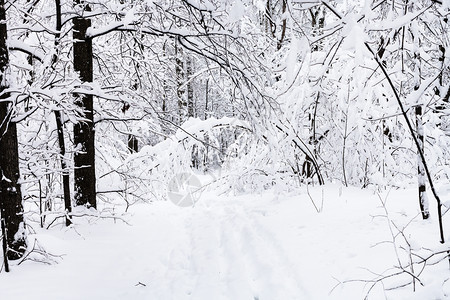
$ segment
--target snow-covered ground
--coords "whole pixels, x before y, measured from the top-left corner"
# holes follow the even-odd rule
[[[0,299],[44,299],[48,300],[83,299],[107,300],[120,299],[203,299],[258,300],[291,299],[364,299],[378,273],[387,275],[399,271],[391,268],[400,263],[406,265],[410,260],[409,249],[414,253],[426,256],[430,249],[440,249],[439,234],[435,212],[432,208],[432,220],[422,221],[418,213],[416,189],[385,191],[379,194],[372,191],[328,185],[324,188],[311,186],[308,194],[305,190],[289,194],[270,192],[248,196],[218,196],[205,192],[194,207],[179,207],[168,201],[133,205],[126,217],[128,224],[110,219],[78,219],[72,228],[55,227],[43,231],[32,224],[38,234],[30,236],[30,241],[36,238],[48,253],[64,256],[52,265],[26,261],[19,266],[12,265],[10,273],[0,272]],[[444,260],[427,267],[421,274],[420,264],[406,271],[419,275],[424,288],[416,281],[417,292],[412,294],[413,285],[395,289],[411,280],[412,276],[405,274],[391,277],[375,285],[369,295],[369,299],[445,299],[450,293],[448,263]],[[450,221],[444,217],[445,232],[450,233]],[[431,259],[429,263],[441,260],[442,255]],[[321,212],[317,212],[313,205],[312,199]],[[392,243],[394,236],[397,247]]]

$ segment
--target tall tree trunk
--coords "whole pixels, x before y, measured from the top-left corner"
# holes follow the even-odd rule
[[[170,130],[167,124],[168,122],[165,120],[171,120],[172,122],[176,121],[173,118],[173,114],[169,114],[169,100],[170,90],[168,84],[168,80],[166,76],[164,76],[163,81],[163,89],[162,102],[161,106],[162,112],[160,119],[162,132],[164,133],[164,141],[167,137],[166,136],[170,134]],[[167,46],[167,40],[163,45],[162,49],[163,55],[163,61],[166,62],[168,56],[167,51],[168,53]]]
[[[315,160],[318,151],[317,150],[318,141],[316,131],[316,125],[317,109],[319,104],[320,96],[320,89],[316,93],[316,97],[315,103],[311,105],[310,110],[308,114],[308,118],[310,123],[310,138],[309,143],[313,149],[312,153],[314,157],[306,156],[305,162],[303,163],[302,170],[302,175],[308,178],[312,178],[314,175],[315,164],[313,163],[313,159]],[[311,8],[309,11],[311,16],[312,36],[320,35],[322,31],[325,24],[325,18],[323,9],[321,7],[317,8]],[[311,50],[313,52],[322,50],[322,45],[319,43],[314,43]]]
[[[55,117],[57,128],[58,137],[58,141],[60,149],[60,156],[62,172],[63,184],[63,193],[64,201],[66,216],[66,226],[68,226],[72,223],[69,215],[72,210],[71,202],[70,187],[70,180],[68,167],[65,160],[65,156],[66,152],[65,147],[65,142],[64,138],[62,117],[60,111],[55,111]]]
[[[62,172],[63,184],[63,193],[66,216],[66,226],[68,226],[72,223],[69,215],[72,211],[70,189],[70,183],[69,172],[65,158],[66,150],[64,136],[64,130],[61,112],[58,110],[54,111],[58,137],[58,142],[60,150],[60,156]],[[61,4],[60,0],[55,0],[56,20],[56,25],[55,46],[56,52],[52,58],[52,66],[55,70],[55,64],[58,58],[58,48],[59,44],[60,32],[62,28],[62,23]]]
[[[205,90],[205,105],[204,116],[204,120],[206,120],[209,116],[208,112],[209,108],[209,78],[206,79]]]
[[[192,75],[194,74],[192,63],[192,58],[188,56],[186,58],[186,72],[187,88],[186,86],[187,94],[187,117],[192,118],[196,116],[195,110],[194,91]],[[194,145],[192,150],[191,157],[191,166],[197,169],[200,167],[199,149],[197,145]]]
[[[423,219],[429,219],[429,205],[426,193],[426,178],[425,169],[419,153],[418,155],[418,184],[419,200],[419,204]],[[419,105],[415,107],[416,121],[417,139],[419,143],[422,153],[424,153],[424,135],[422,115],[422,106]]]
[[[424,132],[422,114],[423,116],[423,108],[420,104],[415,107],[416,123],[416,130],[418,145],[417,161],[418,165],[418,185],[419,205],[422,215],[423,219],[429,219],[429,206],[427,197],[426,192],[426,176],[425,171],[424,164],[420,155],[420,151],[423,155],[425,154],[424,141]],[[421,82],[421,58],[419,50],[421,45],[420,44],[420,40],[418,36],[413,36],[414,48],[415,49],[413,58],[414,66],[414,90],[416,91],[420,88]],[[411,25],[413,28],[418,26],[414,20]],[[405,1],[405,15],[406,13],[406,8],[409,1]]]
[[[183,53],[182,48],[178,44],[178,40],[175,43],[175,70],[176,74],[177,90],[178,120],[177,124],[180,125],[183,123],[185,115],[184,111],[185,109],[186,103],[184,99],[185,90],[183,86],[185,74],[184,70]]]
[[[312,178],[315,174],[314,170],[315,170],[317,165],[314,164],[313,160],[315,160],[317,155],[317,147],[318,141],[316,131],[316,125],[317,109],[319,102],[320,96],[320,92],[317,92],[315,103],[310,107],[310,111],[308,115],[308,118],[310,122],[310,129],[309,127],[310,134],[310,138],[309,143],[312,148],[312,153],[313,157],[306,156],[305,161],[302,167],[302,175],[308,178]]]
[[[191,77],[193,74],[192,63],[192,59],[191,57],[187,57],[186,62],[186,76],[188,81],[187,86],[187,116],[190,117],[195,117],[195,110],[193,82]]]
[[[77,205],[86,205],[96,208],[96,189],[95,166],[95,147],[94,142],[95,138],[95,134],[93,118],[93,95],[78,94],[75,102],[84,112],[84,120],[77,122],[74,126],[74,142],[77,148],[74,157],[75,200]],[[73,56],[74,70],[79,72],[81,82],[93,82],[93,63],[92,40],[91,38],[86,37],[86,31],[91,25],[90,19],[83,17],[76,17],[73,21]],[[82,0],[75,0],[73,4],[84,6],[84,11],[91,11],[89,5]]]
[[[12,121],[14,111],[14,104],[9,99],[9,93],[3,93],[8,87],[8,81],[6,77],[9,61],[8,49],[6,44],[7,36],[6,13],[4,0],[0,0],[0,103],[0,176],[1,180],[0,197],[0,205],[2,224],[6,235],[7,251],[7,258],[12,260],[21,258],[26,249],[26,239],[24,227],[23,211],[21,189],[20,185],[18,181],[20,176],[19,168],[18,145],[16,123]]]

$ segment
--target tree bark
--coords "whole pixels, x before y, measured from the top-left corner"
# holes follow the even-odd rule
[[[325,13],[322,8],[318,7],[320,8],[311,8],[309,11],[311,16],[312,36],[318,36],[323,33],[322,32],[325,24]],[[322,50],[323,45],[322,42],[319,42],[314,44],[313,43],[311,51],[318,51]]]
[[[285,39],[286,33],[287,24],[287,20],[285,15],[287,7],[287,0],[282,0],[282,9],[281,11],[283,19],[282,21],[281,28],[281,33],[280,37],[277,41],[277,50],[280,50],[282,47]]]
[[[208,112],[209,108],[209,78],[206,79],[205,88],[205,103],[204,120],[206,120],[209,116]]]
[[[318,142],[316,134],[316,126],[317,108],[319,104],[320,96],[320,91],[317,91],[316,99],[313,105],[311,105],[310,110],[308,116],[310,123],[310,138],[309,143],[313,149],[312,154],[314,157],[314,161],[317,154],[317,146]],[[311,8],[309,11],[311,16],[312,36],[316,36],[321,33],[325,23],[324,11],[320,8]],[[316,167],[312,162],[313,157],[307,156],[306,157],[302,167],[302,175],[307,178],[311,178],[315,175],[313,171]],[[311,51],[314,52],[320,51],[322,47],[321,43],[314,43],[312,47]]]
[[[138,140],[135,135],[129,134],[128,137],[128,148],[130,152],[130,153],[134,153],[138,152]]]
[[[419,200],[419,204],[423,219],[429,219],[429,205],[426,193],[426,178],[425,169],[421,158],[418,151],[418,184]],[[416,121],[417,139],[419,143],[421,152],[424,153],[424,135],[422,115],[422,106],[419,105],[415,107]]]
[[[193,74],[192,62],[192,58],[191,57],[187,57],[186,62],[186,76],[188,81],[187,86],[187,116],[190,117],[195,117],[195,111],[194,94],[193,83],[191,77]]]
[[[177,87],[178,116],[178,120],[177,124],[180,125],[182,124],[185,118],[185,109],[186,103],[184,99],[185,90],[183,86],[185,74],[184,70],[183,53],[182,48],[178,44],[177,40],[175,43],[175,67]]]
[[[9,93],[3,93],[8,87],[8,82],[6,77],[9,64],[9,57],[6,43],[7,37],[6,12],[4,0],[0,0],[0,123],[0,178],[1,182],[0,195],[0,204],[1,216],[6,238],[7,248],[7,258],[11,260],[18,259],[22,257],[26,249],[26,239],[24,227],[23,211],[21,189],[19,182],[19,166],[18,145],[16,123],[12,121],[14,110],[14,105],[9,98]]]
[[[60,147],[60,156],[62,172],[63,186],[63,193],[66,216],[66,226],[72,224],[69,214],[71,213],[72,209],[70,190],[70,181],[69,172],[65,158],[66,150],[64,136],[64,130],[61,111],[60,113],[59,109],[54,111],[57,130],[59,149]],[[55,0],[56,22],[56,30],[57,32],[55,36],[55,48],[57,52],[53,55],[52,60],[52,66],[55,70],[55,64],[58,58],[58,48],[59,44],[60,32],[62,28],[62,23],[61,4],[60,0]]]
[[[77,148],[74,156],[75,198],[76,205],[87,205],[96,209],[96,189],[95,166],[95,132],[93,118],[93,95],[78,94],[75,102],[84,112],[84,120],[77,122],[74,126],[74,142]],[[91,25],[91,20],[84,17],[76,17],[73,21],[73,56],[74,70],[78,72],[81,81],[89,83],[93,81],[93,63],[92,40],[91,38],[86,37],[86,31]],[[79,5],[84,6],[84,11],[91,11],[89,5],[82,0],[75,0],[73,5]]]
[[[423,116],[423,108],[420,104],[415,107],[416,123],[416,130],[418,146],[417,153],[418,175],[418,187],[419,205],[423,219],[429,219],[429,206],[426,191],[426,177],[424,163],[420,157],[420,153],[424,154],[424,132],[422,114]],[[414,90],[416,91],[420,88],[421,82],[421,59],[419,50],[421,45],[419,37],[415,36],[413,37],[414,47],[415,51],[413,56],[414,68]],[[407,7],[408,1],[406,0],[405,3],[405,15],[407,12]],[[418,26],[414,21],[410,26],[413,27],[414,25]]]

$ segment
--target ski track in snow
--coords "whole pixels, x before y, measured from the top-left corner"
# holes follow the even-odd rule
[[[286,256],[278,246],[273,236],[262,226],[256,223],[252,214],[237,206],[233,206],[224,208],[200,210],[186,218],[184,232],[185,240],[184,251],[177,248],[171,250],[170,265],[166,277],[172,284],[169,288],[174,294],[173,299],[229,299],[295,299],[306,294],[304,290],[296,280],[297,276],[291,268],[292,264],[286,260]],[[184,270],[178,273],[174,270]]]

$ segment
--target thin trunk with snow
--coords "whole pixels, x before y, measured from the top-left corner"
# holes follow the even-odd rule
[[[429,205],[426,193],[426,177],[425,170],[422,159],[418,153],[418,182],[419,202],[420,208],[422,215],[423,219],[429,219]],[[417,139],[421,148],[422,153],[424,153],[424,133],[422,115],[422,106],[419,105],[415,107],[417,135]]]

